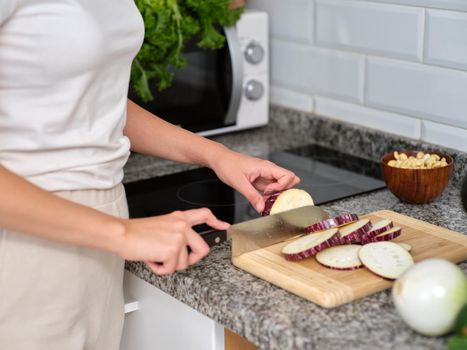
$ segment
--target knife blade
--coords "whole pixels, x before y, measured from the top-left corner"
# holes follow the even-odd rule
[[[308,226],[323,220],[329,217],[325,211],[316,206],[306,206],[272,215],[266,216],[246,221],[236,224],[230,226],[227,231],[215,230],[211,230],[200,233],[200,234],[210,247],[221,243],[230,238],[232,239],[232,257],[236,257],[242,254],[288,240],[304,233],[303,229]]]

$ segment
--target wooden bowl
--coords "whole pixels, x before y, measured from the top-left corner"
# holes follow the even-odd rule
[[[403,202],[420,204],[430,202],[437,198],[442,193],[449,181],[452,172],[453,162],[452,157],[446,154],[435,152],[427,152],[425,153],[436,154],[446,159],[448,165],[443,167],[427,169],[405,169],[393,167],[388,165],[389,160],[394,160],[394,151],[383,156],[381,160],[381,164],[383,176],[389,190]],[[398,153],[404,153],[408,156],[416,156],[417,151],[408,151],[402,150]]]

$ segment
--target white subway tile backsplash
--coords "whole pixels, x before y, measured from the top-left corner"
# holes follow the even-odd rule
[[[463,128],[459,128],[437,123],[432,122],[428,121],[422,121],[422,140],[432,143],[437,144],[459,150],[467,152],[467,129]]]
[[[337,98],[353,102],[362,103],[363,99],[364,68],[364,56],[359,54],[347,53],[334,50],[322,49],[309,46],[276,40],[272,40],[271,47],[271,70],[272,80],[275,85],[310,94],[318,94]]]
[[[270,58],[271,70],[271,80],[273,84],[288,88],[302,92],[308,92],[308,88],[311,75],[311,70],[309,66],[309,58],[311,50],[311,47],[299,44],[284,41],[274,40],[270,40],[270,50],[271,54]]]
[[[261,10],[268,13],[270,21],[270,32],[274,38],[278,38],[311,43],[313,42],[314,4],[314,0],[248,0],[248,8]]]
[[[280,87],[276,86],[271,86],[270,91],[270,103],[302,111],[308,112],[312,112],[314,108],[313,100],[313,96],[307,94],[301,93]]]
[[[452,10],[467,11],[467,0],[366,0],[368,1],[390,3],[405,5],[431,8],[448,9]]]
[[[414,7],[384,4],[378,4],[364,1],[316,0],[316,38],[317,44],[335,47],[339,47],[369,53],[402,58],[410,60],[421,61],[422,55],[424,19],[424,9]]]
[[[315,97],[315,113],[324,116],[351,123],[386,132],[411,138],[420,138],[421,132],[421,120],[419,119],[397,114],[374,109],[358,105],[316,96]]]
[[[427,17],[425,41],[425,63],[440,65],[460,69],[467,70],[467,13],[438,10],[427,10]]]
[[[333,50],[317,49],[313,49],[310,54],[309,66],[311,71],[310,88],[310,93],[334,97],[352,102],[363,103],[364,78],[365,61],[363,55],[348,53]]]
[[[365,104],[374,107],[418,117],[459,127],[467,128],[467,72],[413,63],[374,57],[368,57],[367,61],[365,95]]]
[[[266,11],[269,15],[270,31],[271,86],[270,97],[273,104],[314,113],[382,131],[449,147],[467,152],[467,11],[467,0],[249,0],[247,7]]]

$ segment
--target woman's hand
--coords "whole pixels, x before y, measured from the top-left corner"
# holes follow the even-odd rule
[[[258,212],[262,212],[264,208],[264,197],[272,193],[296,186],[301,181],[294,173],[275,164],[269,161],[256,158],[245,155],[226,149],[210,164],[217,175],[222,181],[235,189],[245,196]]]
[[[218,220],[208,208],[203,208],[184,211],[176,211],[166,215],[139,219],[124,220],[125,233],[122,241],[120,255],[128,260],[144,261],[158,275],[170,274],[176,271],[183,270],[199,261],[209,253],[209,247],[201,237],[191,227],[200,224],[206,224],[216,229],[227,229],[229,224]]]

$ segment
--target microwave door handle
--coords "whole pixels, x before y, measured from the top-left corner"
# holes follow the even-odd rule
[[[232,93],[228,109],[223,123],[226,125],[235,123],[237,116],[243,91],[242,87],[243,83],[243,57],[240,45],[240,41],[238,37],[236,28],[234,26],[230,27],[224,27],[224,31],[227,43],[229,49],[232,66]]]

